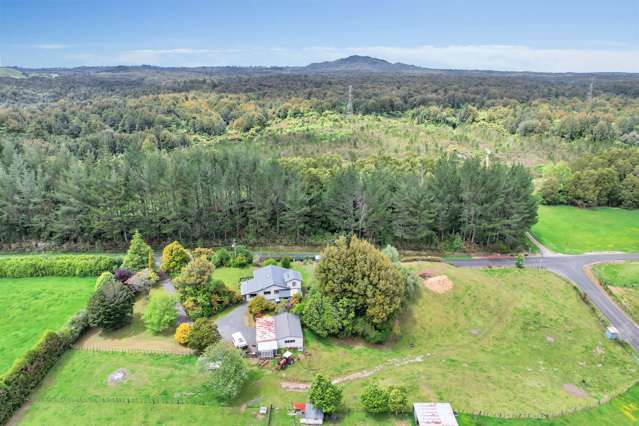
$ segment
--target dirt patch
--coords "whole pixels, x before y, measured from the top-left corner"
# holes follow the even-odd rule
[[[587,392],[584,390],[572,384],[564,384],[563,387],[564,391],[565,391],[571,395],[576,397],[579,398],[585,398],[589,396]]]
[[[110,386],[114,386],[127,381],[129,376],[129,373],[127,369],[121,368],[110,374],[107,379],[107,384]]]
[[[479,329],[473,329],[469,330],[469,333],[474,336],[479,336],[481,334],[481,330]]]
[[[453,282],[445,275],[440,275],[431,278],[425,279],[423,281],[424,286],[435,293],[439,294],[443,294],[449,292],[453,287]]]
[[[390,367],[401,367],[401,366],[413,363],[423,362],[425,357],[420,355],[413,358],[396,359],[392,359],[381,365],[375,367],[375,368],[350,374],[345,376],[339,377],[332,380],[332,384],[340,384],[346,382],[364,378],[368,377],[380,371]]]
[[[292,382],[281,382],[280,384],[283,389],[291,391],[305,391],[309,389],[310,388],[310,384],[306,383]]]
[[[555,342],[555,338],[552,336],[546,336],[546,341],[549,343],[553,343]]]

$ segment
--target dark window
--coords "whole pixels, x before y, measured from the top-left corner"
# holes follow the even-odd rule
[[[271,291],[264,291],[263,294],[266,295],[270,295],[271,293]]]

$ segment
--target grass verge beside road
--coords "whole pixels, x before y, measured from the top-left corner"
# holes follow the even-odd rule
[[[616,208],[599,208],[585,209],[569,206],[539,206],[539,222],[531,228],[533,236],[550,250],[560,253],[571,254],[580,254],[588,252],[619,251],[632,252],[639,252],[639,210],[628,210]]]
[[[639,322],[639,262],[626,262],[622,263],[616,263],[600,264],[594,265],[592,269],[595,276],[600,282],[612,295],[612,296],[636,322]]]

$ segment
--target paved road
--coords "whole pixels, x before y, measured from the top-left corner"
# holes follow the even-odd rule
[[[639,253],[610,253],[575,255],[562,255],[554,254],[547,256],[533,256],[526,258],[525,263],[527,267],[535,267],[547,269],[571,281],[586,294],[589,299],[619,331],[622,338],[630,344],[639,353],[639,326],[615,303],[611,300],[603,289],[589,278],[584,271],[584,267],[589,264],[599,262],[608,262],[620,260],[639,260]],[[476,258],[463,260],[452,260],[447,262],[456,266],[467,267],[510,266],[514,265],[514,260],[506,258]]]

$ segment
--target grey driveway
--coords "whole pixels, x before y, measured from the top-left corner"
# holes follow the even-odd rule
[[[248,307],[246,303],[243,303],[232,310],[217,320],[216,323],[221,336],[226,340],[232,342],[232,334],[238,331],[242,333],[248,344],[250,349],[254,349],[256,342],[255,329],[247,326],[248,311]]]
[[[609,262],[619,260],[639,260],[639,253],[602,253],[600,254],[568,255],[540,256],[531,256],[525,259],[525,265],[532,268],[536,267],[546,269],[559,275],[574,283],[604,315],[612,325],[618,329],[623,340],[627,341],[639,353],[639,326],[615,303],[610,299],[604,290],[587,276],[584,270],[585,265],[600,262]],[[507,258],[474,258],[476,259],[454,260],[447,262],[456,266],[465,267],[514,266],[514,260]]]

